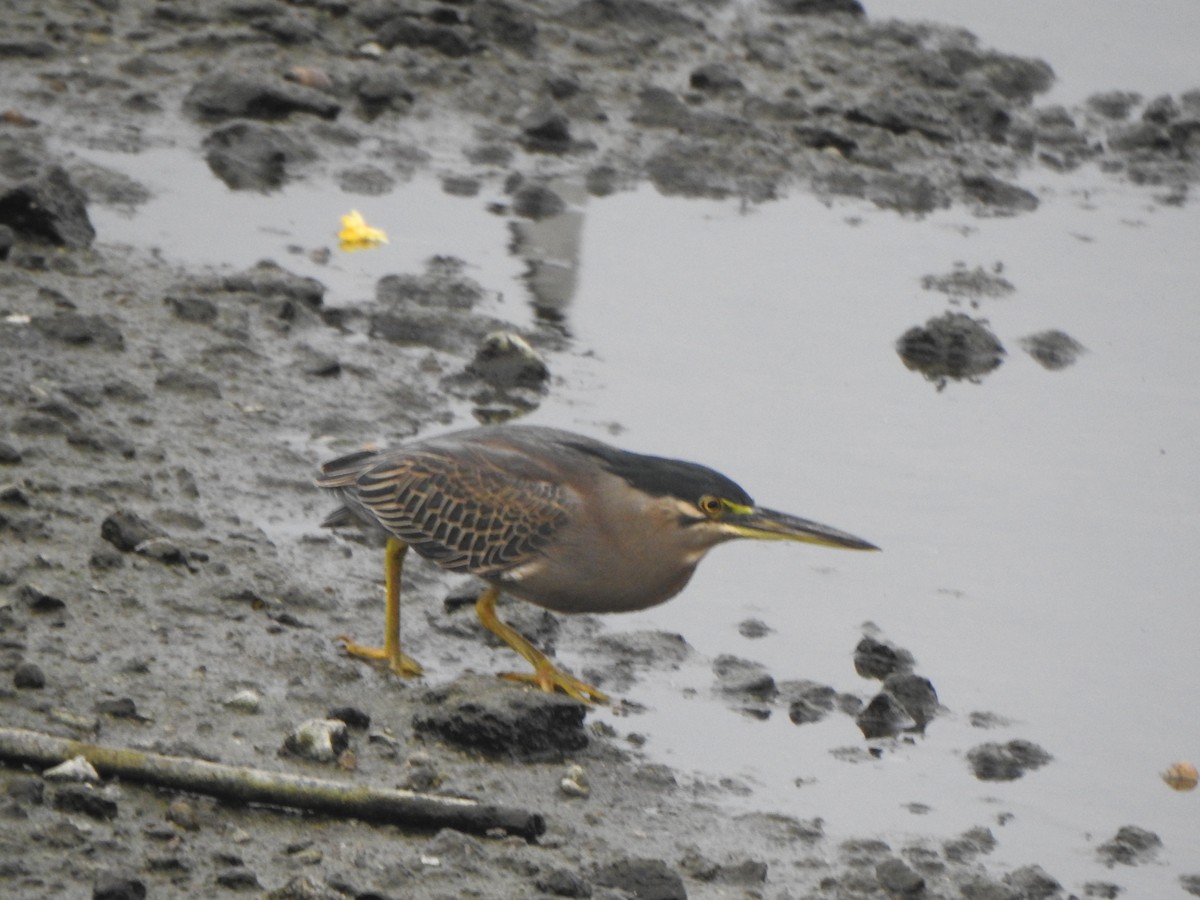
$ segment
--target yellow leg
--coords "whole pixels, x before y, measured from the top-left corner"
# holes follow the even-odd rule
[[[490,587],[477,599],[476,610],[480,622],[535,667],[534,673],[502,673],[500,677],[510,680],[535,684],[547,693],[553,693],[556,687],[579,702],[606,704],[609,700],[608,695],[560,670],[515,629],[499,620],[494,608],[500,591],[495,587]]]
[[[384,647],[376,647],[360,645],[344,634],[338,637],[348,655],[370,660],[386,660],[392,672],[404,677],[421,676],[424,669],[414,660],[400,651],[400,594],[402,563],[409,546],[389,536],[385,551],[385,589],[386,597]]]

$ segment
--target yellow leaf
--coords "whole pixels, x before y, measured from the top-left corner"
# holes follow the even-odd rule
[[[386,233],[380,229],[368,226],[360,213],[356,210],[352,210],[348,215],[341,216],[342,229],[338,232],[339,245],[341,250],[349,252],[371,248],[384,243],[388,243]]]

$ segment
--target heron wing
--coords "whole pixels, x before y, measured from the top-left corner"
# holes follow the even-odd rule
[[[317,485],[339,491],[349,509],[361,518],[373,518],[388,532],[446,570],[495,577],[534,559],[568,521],[567,494],[555,481],[527,472],[517,473],[487,452],[471,451],[454,456],[413,448],[380,453],[367,450],[324,464]]]

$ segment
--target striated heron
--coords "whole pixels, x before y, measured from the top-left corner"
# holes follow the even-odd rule
[[[346,652],[359,658],[385,660],[393,672],[407,677],[422,674],[420,664],[401,652],[399,600],[402,562],[408,547],[447,570],[475,575],[489,584],[475,604],[479,621],[534,666],[533,674],[506,673],[501,677],[532,683],[551,693],[557,688],[581,702],[607,702],[604,693],[564,672],[496,615],[495,604],[501,591],[559,613],[606,613],[645,609],[670,599],[685,586],[702,557],[715,545],[736,538],[788,540],[859,550],[879,549],[869,542],[830,527],[760,507],[735,482],[713,470],[694,463],[627,452],[587,437],[545,427],[509,425],[475,428],[417,441],[391,450],[362,450],[324,463],[315,484],[336,493],[343,505],[324,520],[326,525],[339,525],[355,519],[382,527],[388,536],[385,554],[386,621],[383,647],[364,646],[341,636]]]

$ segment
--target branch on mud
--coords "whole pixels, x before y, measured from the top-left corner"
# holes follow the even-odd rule
[[[241,803],[266,804],[419,829],[449,828],[482,835],[497,830],[531,840],[545,832],[545,821],[540,814],[520,809],[394,789],[379,789],[322,779],[220,764],[192,758],[174,757],[131,749],[101,746],[22,729],[0,728],[0,762],[51,766],[82,755],[102,776],[112,776]]]

